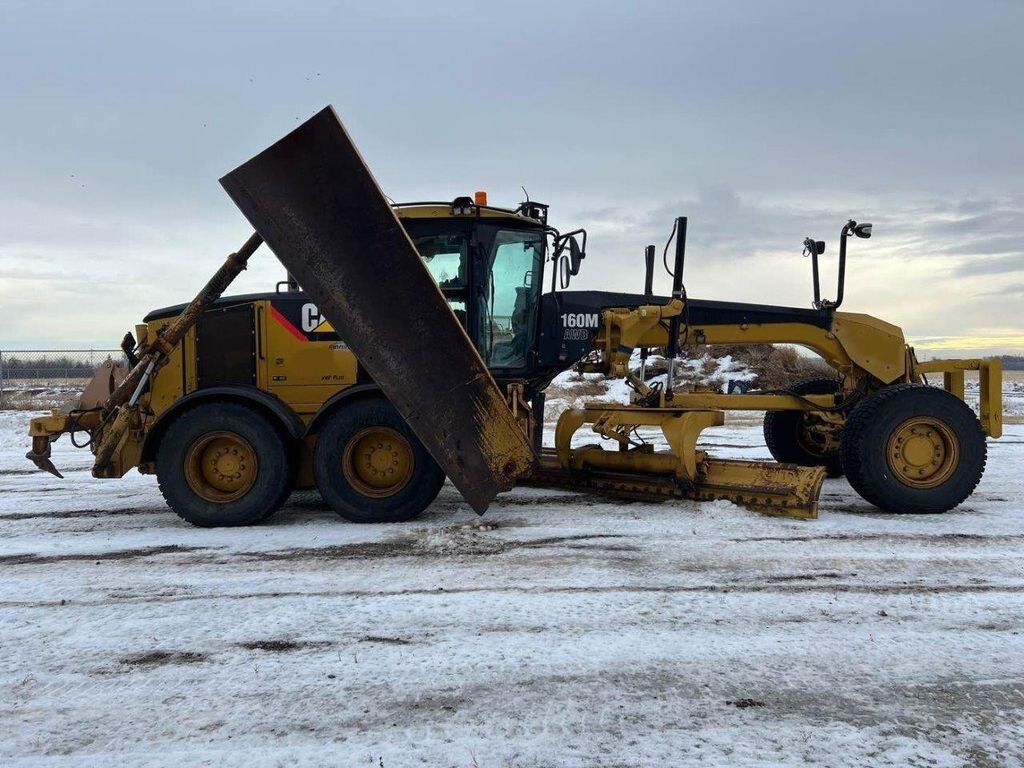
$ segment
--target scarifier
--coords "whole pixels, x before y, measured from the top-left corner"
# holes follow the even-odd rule
[[[986,437],[1001,436],[1001,371],[997,359],[918,361],[898,327],[866,315],[841,312],[848,238],[870,238],[872,225],[850,221],[841,230],[836,300],[821,299],[818,260],[826,244],[809,238],[803,243],[813,265],[814,303],[807,309],[689,299],[683,284],[687,218],[677,218],[670,241],[675,241],[671,296],[653,295],[654,247],[647,247],[643,294],[566,290],[585,260],[586,231],[560,232],[548,224],[547,206],[528,200],[513,210],[489,206],[483,193],[446,202],[391,204],[383,195],[334,111],[329,107],[220,180],[256,232],[227,260],[190,304],[153,311],[122,343],[128,366],[102,369],[74,409],[31,420],[29,460],[56,475],[50,445],[63,434],[87,433],[96,477],[122,477],[131,467],[156,475],[169,506],[184,519],[201,526],[253,524],[272,514],[295,488],[317,488],[327,503],[352,522],[394,522],[413,519],[431,504],[447,476],[480,514],[497,494],[519,484],[565,488],[638,499],[727,499],[764,513],[815,518],[823,479],[843,473],[865,500],[890,512],[944,512],[962,502],[975,488],[985,467]],[[664,377],[647,377],[647,354],[659,348],[671,362],[682,345],[781,344],[805,346],[833,366],[835,376],[797,383],[783,390],[729,394],[681,390],[670,365]],[[630,405],[594,401],[560,414],[552,448],[541,447],[545,389],[556,375],[571,368],[625,378],[634,393]],[[765,411],[765,439],[776,462],[723,460],[696,448],[702,430],[722,424],[728,410]],[[223,292],[265,241],[290,273],[273,293],[223,297]],[[964,403],[965,371],[980,372],[980,416]],[[580,446],[577,433],[586,424],[603,442]],[[654,450],[651,431],[659,430],[669,450]],[[943,373],[943,388],[928,386],[926,375]]]

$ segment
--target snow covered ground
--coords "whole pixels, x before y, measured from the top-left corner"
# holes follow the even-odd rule
[[[1024,758],[1024,426],[1009,426],[1005,438],[990,443],[989,471],[974,497],[947,516],[906,518],[874,512],[841,480],[825,482],[821,520],[806,522],[761,517],[726,503],[625,503],[576,494],[524,489],[505,495],[479,520],[449,485],[421,520],[400,526],[356,526],[323,509],[314,495],[298,495],[266,525],[249,529],[192,529],[166,510],[151,477],[99,482],[88,477],[89,455],[58,442],[54,462],[68,474],[64,481],[33,472],[24,458],[26,412],[0,412],[0,761],[5,765],[117,765],[610,766],[819,764],[833,766],[1019,766]],[[703,444],[724,456],[767,457],[757,425],[750,419],[709,433]]]

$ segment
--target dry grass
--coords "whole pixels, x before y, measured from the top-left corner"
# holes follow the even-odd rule
[[[574,372],[569,377],[564,388],[564,392],[574,397],[598,397],[607,394],[607,384],[604,377],[593,375],[587,376]]]
[[[22,379],[24,380],[8,380],[4,382],[0,405],[5,410],[22,410],[26,411],[68,408],[76,403],[88,380],[70,380],[55,382]]]
[[[773,347],[767,356],[762,369],[758,371],[758,384],[763,389],[773,389],[784,388],[799,380],[815,376],[835,377],[837,372],[820,358],[802,356],[792,347]]]

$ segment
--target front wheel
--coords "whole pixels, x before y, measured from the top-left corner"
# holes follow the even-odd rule
[[[156,473],[160,490],[171,509],[182,518],[196,526],[208,527],[252,525],[269,516],[281,506],[292,489],[293,472],[286,442],[278,430],[259,413],[238,403],[219,402],[200,405],[176,417],[161,440],[156,457]]]
[[[844,470],[851,485],[866,500],[886,511],[896,513],[943,513],[959,505],[973,492],[985,470],[987,448],[985,438],[975,414],[962,400],[943,390],[922,385],[903,384],[888,387],[870,395],[856,406],[847,420],[842,437],[841,453]]]
[[[763,426],[764,439],[773,458],[782,463],[791,463],[803,466],[824,466],[828,477],[838,477],[843,474],[838,435],[842,428],[841,421],[826,419],[821,413],[810,411],[782,410],[765,412]],[[814,377],[798,381],[786,389],[795,395],[835,395],[841,384],[836,378]]]
[[[355,523],[403,522],[415,518],[434,501],[446,476],[394,407],[386,400],[374,398],[341,405],[329,418],[318,436],[314,452],[313,467],[316,484],[324,500],[344,518]]]

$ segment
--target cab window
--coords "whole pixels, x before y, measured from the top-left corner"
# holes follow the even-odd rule
[[[469,255],[468,237],[463,233],[453,234],[433,234],[414,237],[413,242],[429,271],[441,289],[451,309],[462,326],[467,329],[467,266]]]
[[[414,238],[414,243],[428,269],[441,289],[465,289],[467,282],[468,243],[465,234],[439,234],[429,235]]]
[[[482,348],[486,363],[493,368],[522,368],[527,366],[527,356],[533,336],[539,298],[540,278],[545,242],[544,233],[535,231],[511,229],[497,231],[490,250],[489,269],[490,281],[481,314]]]

